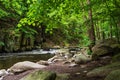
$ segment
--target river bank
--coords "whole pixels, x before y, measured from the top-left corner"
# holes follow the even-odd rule
[[[99,78],[95,78],[94,76],[94,78],[90,78],[86,76],[86,73],[97,67],[103,66],[109,64],[110,62],[110,58],[105,58],[107,59],[102,59],[94,61],[89,62],[85,64],[81,64],[74,67],[70,67],[69,64],[64,64],[64,65],[60,62],[55,63],[50,65],[43,69],[41,70],[53,71],[57,73],[63,73],[61,74],[65,73],[69,74],[69,80],[102,80],[103,78],[104,77]],[[18,80],[30,73],[34,72],[35,71],[40,70],[38,69],[33,69],[35,70],[30,70],[17,74],[19,73],[17,73],[13,75],[14,74],[10,75],[12,74],[7,75],[2,79],[5,80]]]

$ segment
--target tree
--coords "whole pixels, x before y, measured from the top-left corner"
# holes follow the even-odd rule
[[[9,26],[10,29],[12,26],[14,34],[11,34],[15,37],[18,33],[21,37],[21,46],[23,45],[24,39],[26,39],[25,44],[25,45],[29,44],[30,41],[29,38],[33,40],[38,38],[34,38],[39,34],[40,37],[40,34],[43,42],[47,35],[45,34],[49,34],[49,36],[52,36],[52,34],[56,34],[57,32],[58,31],[62,33],[65,40],[64,42],[73,42],[71,41],[79,42],[81,46],[91,45],[92,46],[95,44],[96,40],[103,40],[107,38],[116,38],[119,42],[120,27],[119,29],[120,23],[119,17],[120,13],[120,1],[118,0],[109,0],[111,1],[103,0],[25,0],[1,0],[0,3],[0,23],[2,23],[2,26],[0,26],[2,28],[7,27],[6,28],[8,31],[8,27],[5,26]],[[0,39],[1,40],[1,44],[2,46],[4,42],[5,43],[3,39]]]
[[[88,0],[89,10],[88,15],[89,13],[89,22],[90,20],[88,32],[90,40],[91,40],[90,48],[92,48],[95,44],[95,36],[94,25],[93,21],[92,12],[91,2],[92,1]]]

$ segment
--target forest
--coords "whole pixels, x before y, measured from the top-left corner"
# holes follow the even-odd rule
[[[116,38],[119,42],[120,34],[120,20],[119,22],[120,16],[120,4],[119,6],[120,1],[118,0],[96,0],[98,1],[88,0],[61,0],[55,1],[57,0],[25,0],[27,1],[21,0],[0,0],[0,36],[1,34],[0,41],[0,51],[3,52],[11,52],[25,50],[35,48],[35,46],[40,46],[44,45],[45,42],[49,43],[52,42],[53,44],[66,46],[70,43],[75,43],[80,46],[83,46],[94,45],[96,41],[105,39],[110,38]]]
[[[93,69],[97,67],[99,67],[100,60],[102,59],[104,66],[110,62],[113,61],[113,63],[109,64],[113,66],[117,64],[117,69],[115,68],[109,71],[111,71],[118,70],[116,75],[120,74],[120,67],[119,63],[120,57],[120,7],[120,0],[0,0],[0,55],[4,53],[6,54],[11,53],[15,53],[19,52],[30,51],[38,49],[55,48],[55,47],[64,48],[78,47],[83,50],[83,54],[86,53],[87,57],[87,58],[92,58],[90,63],[85,63],[89,61],[87,60],[89,59],[84,59],[87,61],[83,61],[87,66],[91,63],[93,67],[88,69]],[[116,80],[114,79],[114,78],[109,77],[109,75],[105,78],[107,71],[106,74],[99,79],[97,78],[91,78],[90,80]],[[97,75],[97,73],[88,73],[87,75],[91,77],[90,75]],[[75,61],[81,64],[75,56],[74,62]],[[73,80],[74,75],[72,75],[72,78],[68,80]],[[92,61],[96,61],[94,65],[93,66]],[[71,60],[70,62],[72,62],[72,60],[67,57],[67,60]],[[81,80],[85,80],[89,79],[85,77],[85,79],[81,79]],[[106,57],[106,55],[111,57],[110,58]],[[79,80],[79,77],[77,77],[76,80]],[[21,79],[24,80],[29,80],[29,78],[27,79]],[[116,76],[119,77],[117,80],[120,80],[120,77]],[[39,79],[41,80],[47,80],[46,79]],[[87,47],[87,52],[85,52],[85,51]],[[78,70],[80,68],[78,68],[74,70]],[[68,79],[60,79],[62,80],[66,80]],[[78,56],[76,53],[73,54]],[[105,58],[100,58],[104,56]],[[86,58],[86,56],[82,56]],[[6,80],[8,79],[4,79],[2,80]],[[51,79],[47,79],[48,80],[52,80]],[[70,50],[69,51],[71,54]],[[66,55],[68,54],[63,54]],[[76,74],[77,75],[80,73]]]

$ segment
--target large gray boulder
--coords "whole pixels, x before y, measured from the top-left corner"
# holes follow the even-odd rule
[[[110,73],[104,80],[120,80],[120,69],[116,70],[115,70]]]
[[[22,61],[24,62],[19,62],[15,64],[11,67],[8,69],[8,71],[13,73],[27,71],[25,70],[35,69],[39,68],[39,69],[47,67],[46,66],[38,64],[33,62],[27,61]]]
[[[37,71],[33,73],[31,73],[19,80],[55,80],[56,78],[56,73],[48,71],[39,71],[41,70]]]
[[[120,52],[120,44],[114,39],[105,39],[105,40],[98,42],[92,49],[92,57],[93,59],[97,59],[98,57],[108,55],[112,55],[117,53]]]
[[[120,69],[120,62],[116,62],[105,66],[94,69],[86,74],[88,75],[86,76],[91,77],[105,77],[106,76],[112,71]]]

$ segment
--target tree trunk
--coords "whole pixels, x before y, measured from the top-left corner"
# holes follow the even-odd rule
[[[112,27],[112,25],[110,25],[110,38],[114,38],[111,36],[113,36]]]
[[[92,1],[88,0],[89,9],[88,14],[90,23],[89,26],[88,30],[89,38],[91,41],[90,48],[92,48],[95,44],[95,34],[93,21],[92,16],[92,12],[91,3],[90,2]]]
[[[41,23],[41,48],[43,48],[43,43],[46,42],[46,37],[44,36],[46,36],[45,32],[46,26],[45,25]]]

